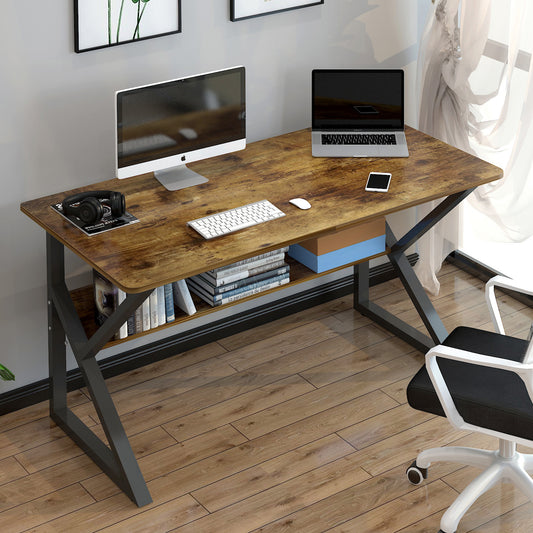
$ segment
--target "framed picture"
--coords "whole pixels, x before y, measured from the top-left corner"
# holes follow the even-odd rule
[[[231,21],[236,21],[259,16],[300,8],[323,4],[325,0],[317,0],[313,1],[307,0],[230,0],[230,17]]]
[[[74,0],[75,46],[75,52],[83,52],[181,32],[181,0]]]

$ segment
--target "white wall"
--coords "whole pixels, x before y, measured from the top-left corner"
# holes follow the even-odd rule
[[[113,174],[113,94],[116,89],[242,64],[247,68],[247,129],[249,142],[309,126],[310,70],[316,67],[402,67],[407,73],[407,124],[416,125],[414,81],[418,38],[430,0],[326,0],[323,5],[233,23],[229,21],[229,0],[182,0],[183,33],[81,54],[73,52],[73,1],[1,0],[0,37],[3,46],[0,62],[0,152],[2,191],[0,199],[0,240],[1,262],[0,291],[0,361],[15,372],[17,380],[14,384],[0,382],[0,392],[45,378],[47,374],[47,342],[44,232],[19,211],[20,202],[110,178]],[[75,278],[86,274],[87,268],[79,261],[69,258],[69,275]]]

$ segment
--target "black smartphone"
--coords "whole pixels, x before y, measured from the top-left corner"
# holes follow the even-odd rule
[[[369,191],[380,192],[386,192],[388,191],[391,179],[391,173],[371,172],[368,177],[366,185],[365,190]]]

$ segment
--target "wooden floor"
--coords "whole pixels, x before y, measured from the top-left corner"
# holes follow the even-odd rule
[[[433,464],[427,482],[415,488],[408,483],[404,470],[422,448],[454,443],[494,448],[496,441],[454,430],[445,419],[416,412],[406,404],[404,387],[423,361],[423,355],[353,311],[348,296],[107,381],[154,501],[140,510],[49,420],[45,403],[0,417],[0,532],[194,532],[233,533],[257,531],[272,533],[282,532],[437,533],[442,513],[475,474],[474,469],[448,464]],[[517,533],[533,532],[533,505],[507,483],[492,488],[463,519],[458,532]],[[442,290],[435,304],[448,329],[461,324],[491,329],[480,281],[446,264],[440,275]],[[371,290],[380,303],[414,325],[421,325],[396,279]],[[524,337],[533,317],[533,311],[507,296],[501,298],[509,333]],[[101,434],[92,405],[83,389],[69,395],[75,413]]]

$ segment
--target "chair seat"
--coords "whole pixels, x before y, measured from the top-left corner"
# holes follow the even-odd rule
[[[533,406],[523,381],[514,373],[502,370],[438,358],[439,366],[459,412],[467,423],[526,439],[533,440]],[[443,341],[444,345],[484,355],[504,358],[521,363],[529,343],[524,340],[487,331],[464,327],[458,327]],[[446,416],[424,365],[407,386],[407,400],[413,408],[438,415]]]

